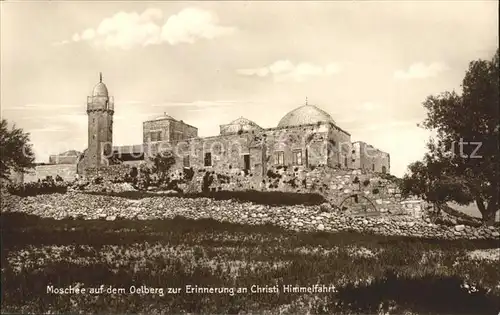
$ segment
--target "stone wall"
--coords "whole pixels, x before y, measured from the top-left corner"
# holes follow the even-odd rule
[[[351,231],[384,235],[393,235],[441,239],[498,239],[500,235],[499,227],[473,227],[461,225],[450,226],[437,224],[428,218],[403,215],[368,217],[348,215],[334,209],[328,205],[314,206],[283,206],[273,207],[248,203],[243,203],[227,200],[221,201],[204,198],[188,198],[155,196],[137,200],[131,200],[119,197],[88,195],[75,192],[63,194],[42,195],[24,198],[13,196],[2,198],[3,212],[20,212],[42,217],[59,219],[70,218],[78,218],[88,220],[102,219],[110,221],[122,219],[148,220],[155,219],[167,219],[179,216],[194,219],[211,218],[220,221],[253,225],[270,224],[297,231],[321,231],[328,232]]]
[[[424,201],[415,198],[403,199],[395,183],[379,175],[367,171],[334,169],[327,167],[317,167],[312,171],[302,166],[270,166],[264,177],[252,171],[245,172],[240,169],[228,169],[193,168],[195,175],[190,186],[190,190],[201,191],[204,176],[208,171],[210,178],[209,191],[241,191],[247,190],[270,191],[278,191],[294,193],[314,193],[323,195],[328,202],[344,211],[355,213],[366,213],[376,215],[393,214],[407,214],[415,216],[419,216],[426,205]],[[174,173],[174,178],[181,178],[183,173],[179,170]],[[184,190],[189,186],[185,185],[180,188]]]
[[[334,125],[330,125],[328,133],[328,164],[330,167],[341,168],[352,168],[351,161],[351,135],[338,127]]]
[[[274,128],[222,135],[212,137],[188,139],[181,141],[150,143],[148,151],[153,155],[164,150],[172,150],[176,156],[177,162],[175,168],[180,169],[186,166],[197,168],[206,168],[216,172],[229,172],[246,170],[254,174],[265,174],[270,166],[276,165],[291,166],[297,164],[311,167],[322,166],[336,162],[340,158],[336,150],[340,150],[340,141],[346,140],[349,145],[349,136],[345,139],[340,136],[341,132],[339,131],[338,139],[332,140],[337,147],[329,148],[328,143],[333,134],[328,124],[315,124],[285,128]],[[338,157],[330,161],[329,153]],[[248,165],[245,162],[245,155],[249,155]],[[205,164],[206,156],[210,162]],[[347,155],[348,149],[344,149]]]
[[[281,128],[258,129],[227,134],[212,137],[187,139],[179,141],[163,141],[148,143],[146,150],[150,156],[163,151],[173,151],[176,158],[175,170],[180,170],[185,167],[191,167],[217,173],[226,174],[238,173],[242,171],[264,179],[269,169],[277,166],[290,167],[304,167],[313,168],[327,165],[333,168],[352,169],[354,165],[352,157],[352,147],[349,134],[332,124],[319,123],[315,124]],[[376,164],[376,171],[381,172],[383,166],[387,165],[385,170],[389,172],[388,161],[388,155],[384,154]],[[161,120],[144,123],[151,128],[166,128],[170,126],[162,126],[170,120]],[[150,141],[146,137],[144,141]]]
[[[373,172],[384,173],[390,173],[390,155],[387,153],[377,149],[373,147],[373,146],[363,142],[358,141],[353,143],[352,152],[352,164],[353,168],[358,169],[368,170]]]
[[[130,173],[131,166],[127,164],[118,164],[116,165],[112,165],[104,167],[87,168],[85,176],[87,179],[92,180],[98,177],[102,177],[104,181],[112,181],[116,179],[124,179],[126,175]]]
[[[70,156],[54,155],[50,155],[49,158],[49,163],[52,164],[76,164],[79,158],[79,156]]]
[[[159,151],[154,149],[156,149],[158,145],[162,146],[162,142],[172,142],[195,138],[198,136],[198,132],[197,128],[187,124],[182,121],[177,121],[169,118],[147,121],[143,122],[143,140],[146,158],[154,155]],[[160,136],[159,139],[152,139],[151,132],[159,132]]]
[[[198,136],[198,130],[197,128],[187,124],[182,121],[171,120],[170,122],[169,129],[169,134],[167,139],[175,141],[177,140],[181,140],[194,138]]]
[[[54,165],[40,165],[35,167],[34,169],[28,170],[28,173],[25,173],[23,179],[25,183],[38,181],[38,179],[42,180],[48,176],[52,176],[54,179],[58,175],[62,177],[65,181],[72,181],[76,178],[77,164],[56,164]]]

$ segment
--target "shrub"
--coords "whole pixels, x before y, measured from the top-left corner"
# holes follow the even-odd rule
[[[150,162],[152,162],[152,166],[151,173],[157,175],[158,177],[159,184],[164,183],[167,179],[168,174],[172,166],[175,165],[175,154],[171,151],[163,151],[150,158]]]
[[[24,197],[27,196],[34,196],[42,194],[66,193],[69,185],[69,183],[63,181],[43,180],[44,181],[26,183],[22,184],[11,184],[7,185],[7,189],[10,194]]]
[[[298,186],[296,182],[296,180],[297,179],[293,178],[289,180],[284,182],[284,183],[289,185],[293,187],[293,188],[297,188]]]
[[[363,181],[363,184],[365,187],[369,185],[370,184],[370,180],[368,179],[367,179]]]
[[[281,178],[281,175],[272,171],[273,170],[268,170],[266,175],[268,175],[266,176],[272,179]]]
[[[187,181],[191,181],[193,179],[194,175],[194,171],[192,167],[188,168],[184,168],[183,173],[183,179]]]
[[[358,177],[356,176],[353,181],[354,184],[356,184],[360,182]]]
[[[374,188],[372,191],[373,194],[378,194],[379,193],[379,189],[378,188]]]

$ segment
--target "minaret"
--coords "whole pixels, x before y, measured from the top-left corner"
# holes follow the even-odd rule
[[[110,157],[112,153],[112,137],[113,125],[114,103],[113,97],[109,97],[107,87],[102,81],[102,72],[99,75],[99,83],[97,83],[93,89],[92,95],[87,97],[88,131],[88,148],[86,156],[87,162],[87,167],[96,167],[108,164],[106,157]]]

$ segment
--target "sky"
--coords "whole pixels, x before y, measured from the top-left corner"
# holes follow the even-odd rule
[[[242,116],[252,120],[262,127],[275,127],[286,113],[308,102],[328,112],[339,126],[350,133],[352,141],[363,141],[391,154],[391,173],[402,177],[408,164],[422,158],[430,132],[416,126],[427,117],[422,104],[427,96],[447,91],[458,91],[470,60],[491,59],[498,46],[498,1],[375,1],[207,2],[87,1],[55,2],[2,1],[1,6],[0,95],[1,117],[30,133],[37,161],[48,161],[48,156],[72,149],[83,151],[87,143],[86,101],[102,71],[103,80],[115,102],[113,145],[142,144],[142,122],[166,113],[198,128],[200,136],[218,135],[219,126]]]

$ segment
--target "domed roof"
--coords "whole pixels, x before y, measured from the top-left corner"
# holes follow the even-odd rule
[[[313,105],[307,105],[307,104],[293,110],[285,115],[279,122],[278,127],[285,127],[310,124],[315,124],[321,122],[327,123],[331,123],[335,124],[335,122],[329,114],[323,110]]]
[[[94,87],[93,91],[92,96],[108,96],[108,92],[107,88],[105,84],[101,82],[100,82]]]
[[[103,96],[107,97],[108,95],[108,90],[106,86],[102,81],[102,73],[100,73],[100,82],[96,84],[94,88],[93,89],[92,96]]]
[[[154,117],[154,120],[162,120],[167,119],[176,120],[171,116],[169,115],[165,112],[163,115],[159,116],[158,115],[155,119]]]
[[[259,130],[263,129],[254,122],[246,118],[242,117],[241,117],[237,119],[229,123],[230,124],[221,125],[221,133],[235,133],[241,131]]]

